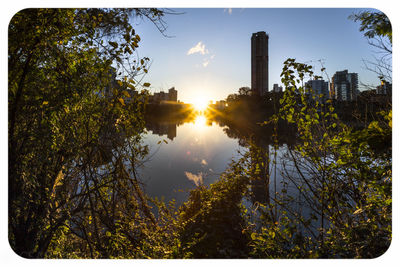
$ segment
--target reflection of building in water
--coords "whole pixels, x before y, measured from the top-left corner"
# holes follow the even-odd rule
[[[149,96],[149,102],[152,103],[160,103],[168,101],[171,102],[177,102],[177,90],[175,90],[175,87],[173,87],[169,89],[167,93],[163,91],[159,92]]]
[[[151,123],[147,123],[146,125],[146,129],[152,131],[153,134],[156,134],[160,136],[165,135],[167,135],[168,139],[172,140],[171,141],[176,137],[177,133],[176,127],[177,128],[176,124],[172,123],[159,123],[153,122]]]
[[[270,180],[269,167],[269,146],[257,138],[252,138],[252,143],[254,143],[250,146],[251,160],[251,166],[253,171],[252,176],[251,184],[252,198],[253,203],[256,202],[263,203],[265,204],[270,202],[269,187]]]

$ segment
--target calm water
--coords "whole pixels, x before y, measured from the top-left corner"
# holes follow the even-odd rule
[[[177,126],[176,124],[159,123],[148,128],[148,132],[144,137],[144,144],[149,145],[149,159],[145,162],[144,166],[141,170],[141,175],[145,190],[148,195],[152,197],[164,198],[167,201],[174,199],[180,204],[187,199],[189,190],[194,188],[201,183],[208,185],[216,181],[221,173],[227,168],[231,160],[239,157],[239,151],[244,151],[244,148],[239,146],[238,139],[229,138],[224,131],[225,126],[221,126],[214,122],[207,122],[204,116],[196,116],[194,122],[187,122]]]
[[[147,123],[146,127],[148,132],[144,137],[144,144],[149,145],[149,156],[140,170],[140,174],[145,193],[153,198],[163,199],[166,203],[175,198],[177,207],[187,200],[190,190],[201,184],[208,185],[217,181],[221,173],[225,171],[231,161],[240,158],[242,154],[249,149],[242,136],[235,134],[235,129],[230,129],[215,122],[207,121],[204,116],[197,116],[194,121],[177,123],[158,122]],[[245,205],[249,207],[256,201],[262,203],[270,202],[275,196],[275,192],[281,192],[285,180],[285,190],[296,199],[290,207],[300,212],[307,217],[311,211],[310,207],[305,206],[301,196],[295,186],[287,181],[282,174],[283,167],[282,162],[284,155],[289,149],[285,142],[282,142],[277,152],[277,164],[267,167],[269,174],[263,173],[262,177],[269,176],[269,185],[259,181],[251,182],[252,200],[245,200]],[[273,149],[269,143],[258,136],[254,139],[265,155],[269,155],[271,163],[273,159]],[[295,169],[286,162],[285,169],[290,172]],[[319,225],[318,220],[312,224]],[[266,163],[266,157],[262,160]]]

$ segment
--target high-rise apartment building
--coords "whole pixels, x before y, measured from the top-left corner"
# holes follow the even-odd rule
[[[312,89],[314,96],[318,97],[319,100],[323,102],[325,102],[329,97],[329,89],[328,82],[327,82],[323,80],[308,80],[306,84]]]
[[[263,31],[261,32],[253,33],[251,39],[251,87],[253,94],[258,95],[265,95],[268,91],[268,71],[268,44],[269,36]]]
[[[332,97],[340,101],[351,101],[356,100],[358,88],[358,74],[356,73],[348,73],[348,69],[343,71],[337,71],[332,78],[331,87],[331,97]]]

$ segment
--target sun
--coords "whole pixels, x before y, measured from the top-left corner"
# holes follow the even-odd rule
[[[201,97],[197,97],[193,102],[192,105],[193,103],[194,108],[198,111],[202,111],[206,110],[208,106],[208,102],[205,98]]]

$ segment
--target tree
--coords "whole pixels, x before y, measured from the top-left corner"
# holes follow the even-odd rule
[[[240,87],[238,91],[239,95],[242,96],[250,96],[252,91],[251,92],[251,88],[247,87]]]
[[[375,62],[364,60],[364,64],[367,70],[369,70],[377,74],[380,79],[387,82],[392,82],[392,28],[388,17],[382,12],[363,11],[361,12],[352,14],[349,18],[356,22],[360,22],[361,25],[359,31],[364,32],[364,36],[368,38],[368,42],[372,47],[377,48]]]
[[[245,157],[239,161],[232,164],[229,169],[222,174],[219,181],[209,187],[202,185],[190,192],[189,200],[182,205],[179,210],[178,221],[181,226],[179,230],[179,237],[182,248],[183,255],[186,257],[197,258],[247,258],[248,250],[247,244],[249,240],[248,234],[245,230],[247,225],[243,206],[241,203],[242,199],[248,190],[247,187],[249,178],[243,165],[247,165]]]
[[[371,122],[367,128],[356,131],[339,120],[330,101],[319,103],[318,98],[311,99],[307,96],[312,89],[304,85],[304,80],[315,78],[310,66],[296,62],[290,58],[285,63],[281,76],[286,89],[281,103],[282,107],[274,120],[283,119],[297,126],[297,142],[293,148],[289,148],[281,160],[282,184],[282,192],[276,192],[269,205],[264,205],[261,209],[261,231],[255,233],[253,237],[254,257],[293,257],[306,258],[310,257],[351,258],[371,258],[381,256],[390,245],[391,235],[391,111],[381,112],[382,120]],[[272,213],[277,205],[278,214]],[[277,159],[273,160],[277,165]]]
[[[155,9],[25,9],[14,15],[9,25],[8,75],[9,81],[9,238],[11,246],[18,255],[30,258],[43,258],[51,247],[52,253],[57,252],[56,238],[63,236],[71,248],[72,239],[81,243],[70,253],[83,257],[111,257],[115,251],[109,244],[109,236],[117,232],[116,222],[122,218],[138,218],[149,223],[154,221],[136,176],[136,166],[141,157],[146,154],[146,148],[140,144],[140,137],[143,127],[142,113],[145,105],[145,91],[139,92],[141,75],[147,72],[148,58],[139,59],[134,52],[141,40],[128,21],[133,16],[148,18],[159,26],[163,25],[163,11]],[[125,238],[132,237],[133,229],[118,227],[126,231]]]

